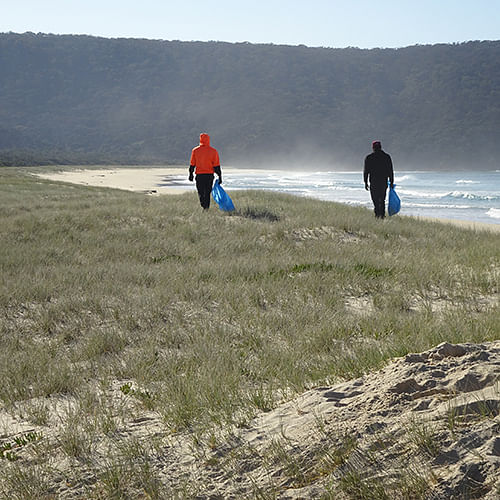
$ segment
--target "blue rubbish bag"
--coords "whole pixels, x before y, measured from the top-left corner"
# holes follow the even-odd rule
[[[401,201],[394,188],[395,184],[393,188],[390,187],[389,189],[388,208],[388,212],[389,216],[395,215],[396,214],[400,211],[401,207]]]
[[[212,191],[212,196],[214,200],[218,205],[221,210],[226,211],[231,211],[235,210],[234,204],[229,196],[225,191],[220,184],[218,178],[214,184]]]

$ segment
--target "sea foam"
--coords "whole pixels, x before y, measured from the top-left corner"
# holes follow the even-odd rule
[[[490,217],[494,218],[495,219],[500,219],[500,209],[498,208],[492,208],[488,210],[486,214]]]

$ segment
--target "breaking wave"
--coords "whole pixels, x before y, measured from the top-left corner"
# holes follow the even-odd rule
[[[417,178],[415,175],[407,174],[400,176],[399,177],[396,173],[395,179],[396,183],[399,183],[407,181],[413,181],[417,179]]]
[[[480,184],[480,181],[469,180],[463,179],[461,179],[456,181],[456,184]]]
[[[454,191],[449,193],[444,197],[472,200],[488,200],[486,201],[496,200],[500,198],[499,196],[473,194],[473,193],[457,191]]]
[[[490,217],[494,218],[495,219],[500,219],[500,209],[498,208],[492,208],[488,210],[486,214]]]

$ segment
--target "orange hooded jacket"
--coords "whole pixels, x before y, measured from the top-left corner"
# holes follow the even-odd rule
[[[205,133],[200,133],[200,145],[194,148],[193,149],[191,154],[190,165],[195,167],[195,174],[214,174],[214,167],[219,167],[220,165],[219,155],[216,149],[210,146],[210,139],[209,135]]]

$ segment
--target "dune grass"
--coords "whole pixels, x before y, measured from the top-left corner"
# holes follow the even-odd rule
[[[264,411],[311,386],[355,377],[380,367],[390,358],[426,349],[441,342],[478,342],[499,338],[500,235],[397,216],[380,222],[366,209],[284,195],[253,191],[231,192],[237,211],[228,215],[212,207],[208,213],[201,212],[195,194],[155,197],[115,190],[54,183],[29,175],[32,170],[4,168],[0,169],[0,342],[0,399],[5,410],[19,407],[38,424],[46,421],[51,399],[63,395],[77,401],[64,415],[64,440],[55,445],[70,457],[86,460],[103,433],[112,433],[129,412],[154,411],[161,415],[166,432],[189,430],[201,436],[244,425],[259,411]],[[106,389],[117,382],[136,404],[131,408],[121,408],[120,415],[107,413]],[[116,469],[113,455],[97,475],[97,490],[111,488]],[[14,464],[16,475],[36,476],[45,464]],[[149,489],[156,490],[158,480],[150,478]],[[3,489],[15,480],[5,479]],[[49,480],[44,470],[42,485]]]

